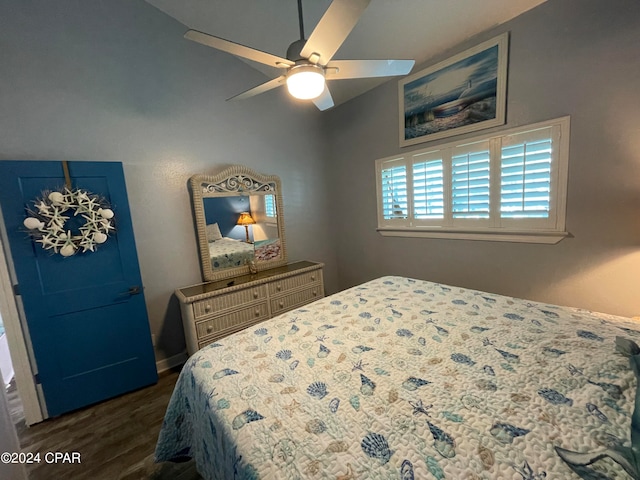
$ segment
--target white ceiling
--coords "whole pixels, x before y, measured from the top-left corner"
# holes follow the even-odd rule
[[[461,43],[466,39],[507,21],[547,0],[372,0],[349,36],[335,55],[334,59],[413,59],[417,62],[414,71],[432,57]],[[297,0],[145,0],[150,4],[191,28],[284,57],[288,46],[300,37],[298,23]],[[389,79],[356,79],[330,82],[329,86],[336,106],[382,83]],[[332,0],[303,0],[304,28],[307,39]],[[281,71],[249,61],[245,61],[265,74],[265,80],[281,75]],[[238,93],[253,87],[255,84],[245,84],[238,78]],[[197,44],[193,43],[193,48],[210,48]]]

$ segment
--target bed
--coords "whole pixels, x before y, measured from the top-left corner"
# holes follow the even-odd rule
[[[206,479],[256,478],[408,479],[618,479],[637,478],[638,438],[630,436],[637,378],[630,365],[639,357],[640,326],[632,320],[402,277],[383,277],[344,291],[222,339],[194,354],[183,367],[168,407],[155,452],[156,461],[182,461],[194,457],[199,472]]]
[[[226,237],[221,238],[221,239],[209,242],[209,250],[211,261],[212,268],[222,268],[242,266],[254,259],[254,248],[253,244]]]

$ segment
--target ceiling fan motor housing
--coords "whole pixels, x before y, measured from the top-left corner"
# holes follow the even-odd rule
[[[286,58],[291,61],[296,62],[303,61],[307,61],[300,54],[306,43],[306,39],[301,39],[293,42],[287,49]]]

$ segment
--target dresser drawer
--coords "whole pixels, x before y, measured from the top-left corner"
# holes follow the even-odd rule
[[[271,300],[271,311],[274,316],[297,307],[314,301],[323,297],[323,286],[319,283],[312,287],[293,293],[276,298]]]
[[[249,327],[260,323],[266,319],[263,318],[257,318],[249,321],[232,326],[226,329],[215,332],[214,334],[204,338],[198,339],[198,349],[202,348],[222,338]]]
[[[229,313],[225,315],[196,323],[196,327],[198,339],[235,327],[240,327],[244,324],[249,325],[258,321],[265,320],[269,317],[268,306],[266,302],[262,302],[249,307],[245,307]]]
[[[269,295],[276,295],[280,293],[284,293],[293,289],[308,286],[321,280],[321,270],[317,270],[286,278],[269,283],[268,287],[269,289]]]
[[[216,296],[202,300],[193,303],[194,318],[199,319],[206,316],[229,309],[234,309],[241,305],[255,301],[266,299],[266,287],[264,284],[254,287],[227,294]]]

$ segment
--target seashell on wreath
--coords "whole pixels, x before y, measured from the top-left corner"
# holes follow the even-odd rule
[[[61,191],[43,192],[42,196],[33,202],[34,208],[27,211],[28,216],[23,223],[31,237],[46,250],[50,250],[64,257],[69,257],[79,252],[94,252],[100,244],[104,244],[115,229],[114,222],[115,213],[101,197],[84,190],[65,188]],[[79,217],[76,222],[68,222],[72,217]]]

